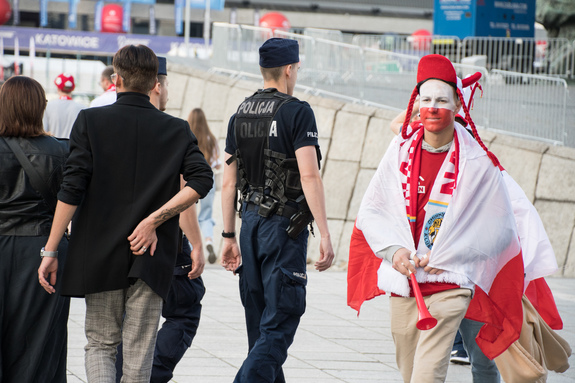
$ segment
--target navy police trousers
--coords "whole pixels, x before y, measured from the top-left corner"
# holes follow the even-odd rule
[[[249,352],[234,380],[235,383],[285,383],[282,366],[287,358],[287,350],[292,343],[301,317],[305,310],[306,282],[307,284],[306,261],[308,230],[304,230],[295,240],[290,238],[286,232],[289,222],[288,218],[276,215],[266,218],[262,217],[255,211],[243,211],[240,238],[242,265],[237,271],[240,277],[240,295],[245,311],[249,348]]]

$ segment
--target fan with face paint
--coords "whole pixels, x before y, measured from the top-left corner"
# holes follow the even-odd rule
[[[412,129],[409,133],[407,128],[416,97],[420,94],[420,115],[422,124],[426,132],[443,135],[443,139],[453,131],[455,116],[461,106],[465,113],[465,119],[468,123],[474,136],[478,143],[485,151],[495,166],[499,166],[498,160],[487,148],[479,137],[474,123],[464,102],[462,91],[463,81],[459,80],[462,86],[458,89],[458,79],[452,63],[446,57],[436,54],[423,56],[419,63],[417,75],[417,84],[412,93],[401,130],[402,139],[409,139],[417,129]],[[481,74],[477,73],[466,82],[471,83],[476,82]]]
[[[438,133],[447,128],[452,131],[456,113],[460,107],[459,100],[456,99],[454,90],[451,86],[444,82],[439,80],[429,80],[420,86],[420,115],[421,121],[425,129],[430,132]]]

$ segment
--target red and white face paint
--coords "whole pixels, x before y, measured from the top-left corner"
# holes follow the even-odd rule
[[[453,88],[445,82],[438,80],[429,80],[421,85],[419,92],[420,94],[420,117],[425,129],[431,132],[438,132],[454,124],[456,105],[455,97]]]

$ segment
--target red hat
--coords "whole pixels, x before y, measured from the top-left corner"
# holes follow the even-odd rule
[[[463,81],[459,80],[460,87],[458,87],[458,77],[451,61],[442,55],[434,54],[421,57],[418,67],[417,80],[417,84],[412,93],[408,106],[405,119],[401,129],[402,138],[407,139],[416,132],[413,129],[409,135],[407,129],[415,100],[419,92],[419,88],[426,80],[434,79],[446,82],[454,87],[465,114],[465,119],[471,128],[473,135],[479,144],[485,151],[496,168],[500,166],[499,162],[495,155],[489,151],[480,138],[478,134],[474,123],[471,118],[470,114],[462,93]],[[470,85],[478,80],[482,76],[475,73],[470,79],[466,81],[466,85]]]
[[[417,80],[418,87],[423,82],[430,79],[435,79],[443,81],[455,87],[457,86],[457,75],[455,70],[451,61],[444,56],[436,54],[430,54],[422,57],[418,65]]]
[[[75,89],[75,85],[74,78],[71,74],[65,73],[61,73],[63,74],[58,75],[54,81],[55,84],[59,90],[66,92],[71,92]]]

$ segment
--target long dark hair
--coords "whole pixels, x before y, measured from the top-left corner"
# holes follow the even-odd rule
[[[206,117],[202,109],[198,108],[194,108],[190,113],[188,117],[188,122],[192,131],[197,139],[199,148],[210,165],[217,157],[217,139],[211,131],[208,125]]]
[[[40,136],[45,134],[42,119],[47,104],[45,92],[41,85],[34,79],[24,76],[15,76],[10,78],[4,83],[0,89],[0,136],[9,137],[31,137]]]

